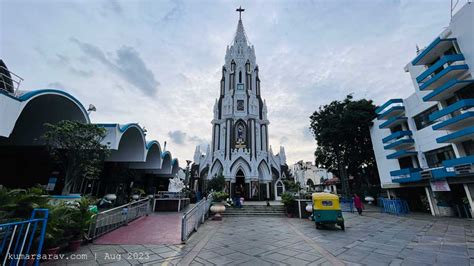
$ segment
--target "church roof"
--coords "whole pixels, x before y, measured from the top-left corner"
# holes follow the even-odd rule
[[[251,43],[249,42],[241,19],[239,19],[236,32],[235,34],[232,42],[231,45],[235,45],[237,43],[244,43],[249,46],[251,46]]]

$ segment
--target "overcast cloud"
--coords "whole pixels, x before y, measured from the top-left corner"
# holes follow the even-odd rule
[[[10,69],[24,78],[21,89],[28,90],[51,87],[67,91],[76,96],[86,106],[92,102],[98,110],[90,116],[93,122],[138,122],[148,128],[147,138],[169,143],[166,148],[182,161],[191,159],[196,145],[203,145],[211,139],[212,108],[219,91],[220,70],[224,61],[225,49],[232,39],[239,18],[234,8],[241,5],[247,10],[242,14],[244,26],[250,41],[255,46],[262,84],[262,94],[268,105],[270,123],[269,136],[275,152],[280,144],[285,146],[289,164],[299,160],[312,160],[316,145],[308,130],[310,114],[319,106],[352,93],[355,98],[367,97],[380,104],[389,98],[409,96],[414,90],[408,74],[402,69],[415,55],[415,44],[423,47],[433,40],[449,22],[449,1],[374,1],[236,1],[232,2],[198,1],[86,1],[32,1],[2,0],[1,5],[0,54]]]

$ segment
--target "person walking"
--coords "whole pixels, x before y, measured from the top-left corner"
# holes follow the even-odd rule
[[[354,205],[357,210],[359,215],[362,215],[362,213],[364,206],[360,197],[356,194],[354,194],[354,199],[353,197],[354,203]]]

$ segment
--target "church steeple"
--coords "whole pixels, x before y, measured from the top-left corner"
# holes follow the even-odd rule
[[[243,44],[250,46],[250,44],[248,41],[247,35],[246,35],[244,27],[241,19],[239,19],[236,32],[234,37],[232,45],[238,44],[242,45]]]

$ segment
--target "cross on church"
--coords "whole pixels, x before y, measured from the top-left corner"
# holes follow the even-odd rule
[[[239,11],[239,19],[241,19],[241,13],[245,11],[245,9],[242,9],[241,6],[237,9],[236,10],[238,13]]]

